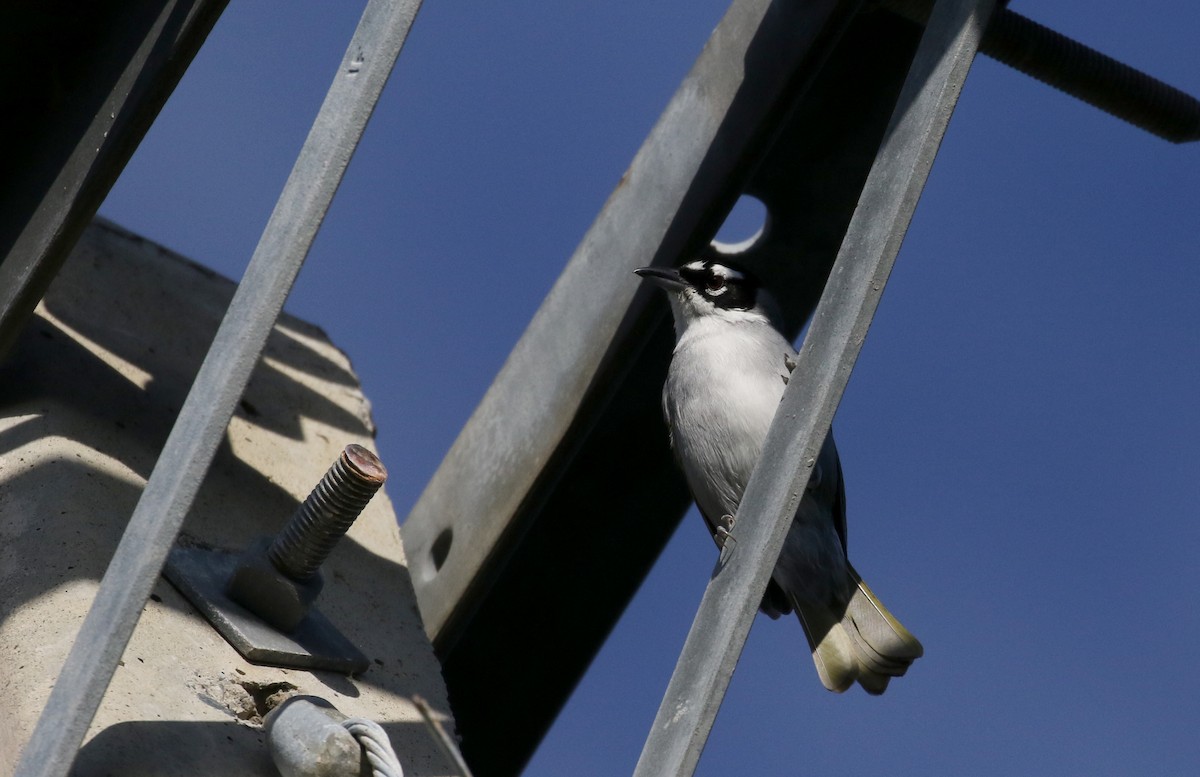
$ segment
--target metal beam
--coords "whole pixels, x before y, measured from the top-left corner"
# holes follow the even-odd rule
[[[1200,141],[1200,100],[1134,68],[1006,8],[995,12],[981,42],[980,52],[1120,119],[1173,143]],[[907,18],[925,24],[932,4],[931,0],[886,0],[886,6]]]
[[[0,91],[5,97],[7,121],[0,137],[0,339],[1,359],[37,304],[227,4],[227,0],[138,0],[134,2],[99,1],[89,3],[59,2],[7,4],[0,14],[4,44],[0,53]]]
[[[688,166],[701,151],[708,156],[691,178],[627,176],[608,204],[621,203],[626,224],[602,213],[588,239],[587,262],[618,267],[580,268],[570,293],[542,325],[546,351],[526,353],[504,381],[515,404],[496,402],[486,424],[477,410],[456,446],[470,433],[475,448],[464,461],[442,463],[462,480],[439,483],[439,501],[416,509],[402,528],[415,587],[428,595],[430,582],[452,564],[478,564],[476,584],[464,586],[437,644],[464,749],[477,775],[517,775],[667,542],[690,500],[667,444],[659,397],[674,338],[664,300],[647,290],[643,299],[632,268],[649,263],[668,264],[703,253],[730,206],[744,190],[763,199],[773,215],[771,234],[745,260],[782,295],[793,335],[809,316],[829,273],[920,38],[921,26],[876,8],[835,17],[817,35],[818,47],[795,65],[789,58],[802,4],[777,4],[757,29],[744,59],[734,52],[724,23],[702,56],[718,82],[707,87],[690,77],[676,98],[694,100],[696,91],[720,93],[733,73],[742,82],[709,150],[696,147],[698,127],[680,121],[677,136],[658,130],[657,148],[640,152]],[[587,354],[576,344],[571,315],[587,319],[601,302],[620,320],[610,342],[599,323],[589,331],[598,338]],[[602,249],[644,239],[625,234],[636,227],[662,230],[667,222],[661,248],[646,256]],[[462,548],[460,534],[488,521],[508,522],[495,547]],[[595,373],[555,383],[549,378],[570,369],[566,356],[591,369],[591,357],[602,360]],[[676,213],[660,209],[674,186],[687,186]],[[578,408],[562,432],[551,414],[568,402]],[[610,530],[614,520],[636,527],[636,534]],[[546,428],[563,436],[548,443],[535,439]],[[634,185],[642,202],[622,200]],[[527,488],[512,498],[502,488]],[[417,520],[428,522],[416,542]],[[768,107],[763,88],[777,95]],[[503,701],[521,697],[518,708]],[[519,505],[510,517],[509,498]]]
[[[772,221],[768,235],[737,257],[781,295],[790,334],[798,332],[817,304],[924,26],[880,3],[840,4],[810,44],[803,42],[820,4],[735,2],[401,528],[422,613],[444,669],[465,751],[477,773],[491,777],[518,773],[665,544],[690,500],[666,444],[659,398],[673,336],[661,299],[639,293],[628,272],[644,264],[671,265],[704,252],[727,210],[742,192],[765,202]],[[604,529],[616,519],[637,525],[637,538]],[[521,697],[520,710],[496,701]]]
[[[748,151],[800,63],[815,50],[834,13],[845,16],[859,3],[830,0],[780,5],[763,0],[735,0],[652,131],[404,523],[403,534],[426,627],[441,650],[454,640],[454,620],[464,617],[470,590],[481,586],[505,536],[520,533],[517,516],[584,404],[584,397],[613,357],[612,342],[645,313],[649,295],[639,294],[631,271],[659,256],[673,257],[699,246],[695,234],[703,223],[719,223],[715,202],[744,163]]]
[[[16,770],[16,777],[65,777],[107,687],[243,391],[396,60],[420,4],[419,0],[370,0],[334,80],[231,303],[99,587],[94,600]]]
[[[706,591],[634,773],[636,777],[687,776],[694,771],[791,522],[869,326],[995,1],[991,0],[938,0],[896,107],[895,115],[871,172],[798,359],[797,366],[766,439],[763,452],[737,513],[736,542],[728,543]]]
[[[702,251],[787,120],[791,108],[817,78],[861,5],[855,2],[776,3],[763,0],[735,1],[403,525],[402,532],[420,606],[443,667],[465,753],[477,775],[517,774],[663,547],[690,500],[668,449],[659,400],[672,335],[660,299],[639,287],[632,269],[652,262],[662,264]],[[854,131],[844,216],[835,219],[844,227],[885,124],[886,113],[872,134]],[[842,233],[838,234],[812,269],[823,281]],[[884,75],[878,83],[890,86],[896,61],[871,61]],[[638,526],[636,541],[610,528],[614,519]],[[888,14],[892,31],[908,24]],[[840,136],[831,138],[833,154],[841,155]],[[861,52],[844,51],[845,59],[861,59]],[[519,710],[503,702],[520,696]],[[878,85],[867,77],[868,95]],[[865,136],[869,149],[856,147]]]

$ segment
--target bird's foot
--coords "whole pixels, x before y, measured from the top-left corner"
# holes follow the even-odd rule
[[[795,370],[797,363],[796,359],[793,355],[784,353],[784,365],[787,371],[786,374],[780,375],[785,385],[789,383],[791,373]]]
[[[736,538],[731,535],[735,520],[734,515],[726,514],[719,519],[714,538],[715,542],[722,551],[726,548],[727,543],[736,542]]]

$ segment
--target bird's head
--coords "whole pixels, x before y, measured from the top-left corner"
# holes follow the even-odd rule
[[[695,260],[676,268],[647,267],[636,269],[635,273],[664,289],[669,296],[677,330],[680,334],[691,324],[701,320],[724,321],[732,324],[754,322],[771,324],[774,314],[774,302],[755,276],[744,270],[711,260]]]

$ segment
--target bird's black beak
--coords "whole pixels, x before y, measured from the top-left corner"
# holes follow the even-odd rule
[[[682,278],[678,270],[673,268],[644,267],[633,270],[636,274],[667,290],[678,290],[688,286],[687,282]]]

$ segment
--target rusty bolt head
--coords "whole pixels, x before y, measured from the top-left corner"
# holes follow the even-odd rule
[[[296,581],[278,570],[266,553],[272,541],[270,537],[260,539],[250,545],[242,554],[226,588],[229,597],[280,631],[291,632],[303,621],[323,586],[323,579],[319,572],[306,580]]]
[[[350,444],[344,450],[342,455],[345,460],[358,474],[364,482],[383,484],[387,478],[387,471],[383,464],[376,454],[360,445]]]

